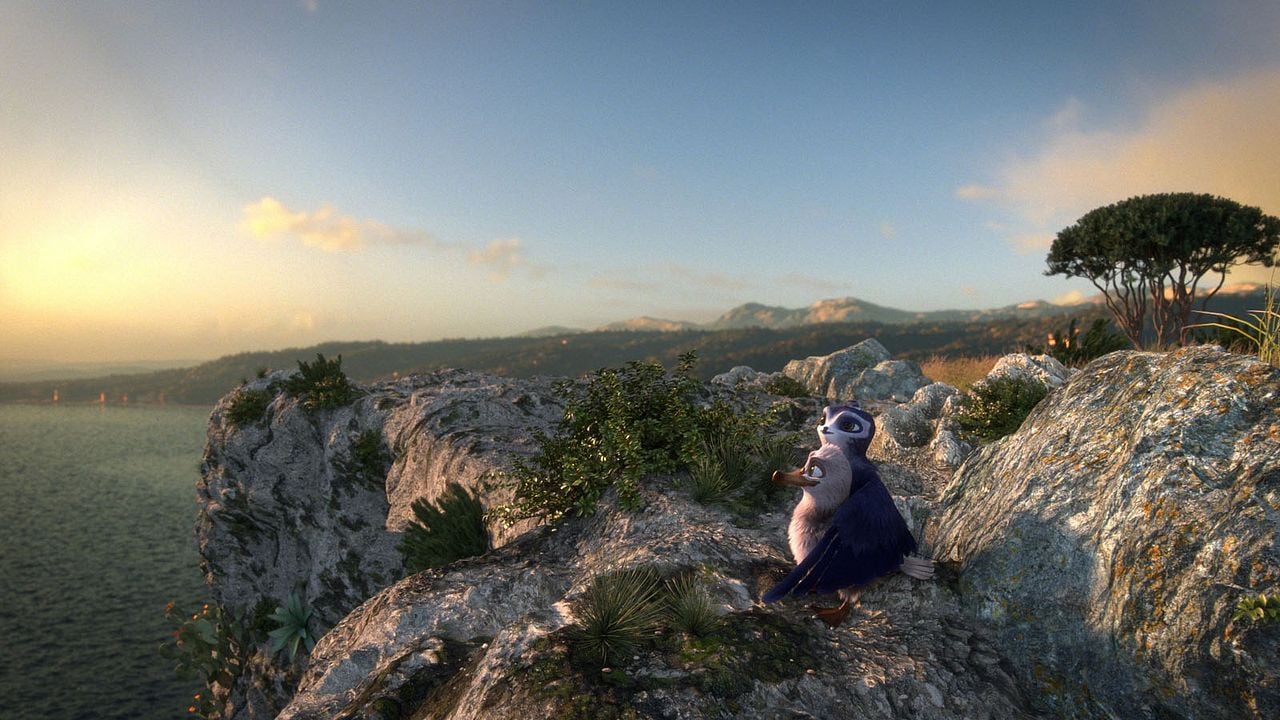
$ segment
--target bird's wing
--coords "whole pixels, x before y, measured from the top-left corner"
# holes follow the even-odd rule
[[[764,602],[773,602],[789,595],[802,595],[810,592],[825,593],[852,586],[865,584],[896,569],[902,564],[904,556],[916,550],[916,543],[886,489],[877,477],[852,494],[836,512],[831,527],[815,547],[791,573],[763,596]]]

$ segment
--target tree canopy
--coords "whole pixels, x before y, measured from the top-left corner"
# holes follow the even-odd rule
[[[1208,194],[1170,193],[1135,197],[1092,210],[1056,236],[1047,259],[1047,275],[1088,278],[1102,293],[1119,326],[1135,347],[1141,347],[1148,314],[1156,346],[1180,338],[1199,292],[1202,305],[1222,288],[1228,268],[1240,264],[1274,265],[1280,236],[1280,219],[1264,214],[1260,209]],[[1209,288],[1200,283],[1213,272]]]

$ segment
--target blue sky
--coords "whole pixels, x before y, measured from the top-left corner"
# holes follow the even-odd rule
[[[1092,290],[1087,283],[1042,276],[1051,236],[1091,208],[1150,191],[1212,191],[1280,215],[1280,9],[1275,2],[1009,3],[375,3],[299,2],[31,3],[0,0],[0,157],[0,358],[65,360],[197,358],[340,339],[421,340],[511,334],[549,324],[588,327],[639,315],[703,321],[748,300],[792,307],[843,295],[907,309],[997,306],[1033,299],[1066,300]]]

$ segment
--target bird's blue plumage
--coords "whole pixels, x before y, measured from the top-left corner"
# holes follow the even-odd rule
[[[790,595],[796,596],[811,593],[825,593],[865,584],[900,567],[905,556],[915,551],[917,544],[898,511],[873,465],[863,457],[855,456],[851,460],[852,479],[850,496],[838,508],[825,535],[792,572],[763,596],[764,602],[773,602]]]

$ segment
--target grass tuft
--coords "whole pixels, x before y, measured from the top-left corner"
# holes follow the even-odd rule
[[[1208,311],[1194,311],[1201,314],[1220,318],[1224,322],[1214,322],[1202,323],[1186,326],[1190,328],[1211,327],[1225,332],[1228,337],[1232,334],[1240,335],[1261,361],[1275,367],[1280,367],[1280,300],[1277,296],[1275,283],[1269,283],[1264,296],[1263,308],[1249,311],[1250,318],[1239,318],[1226,314]]]
[[[653,636],[660,627],[663,617],[662,586],[653,568],[643,567],[596,576],[581,599],[577,612],[580,622],[575,639],[575,645],[589,657],[607,666],[624,659]]]
[[[666,600],[668,621],[672,630],[697,637],[707,637],[718,628],[719,618],[710,594],[694,575],[690,573],[669,579],[666,583]]]
[[[405,559],[406,572],[412,573],[450,563],[462,558],[482,554],[489,549],[489,535],[483,519],[483,508],[476,497],[457,483],[449,483],[435,505],[422,497],[411,504],[416,520],[409,524],[398,547]]]

